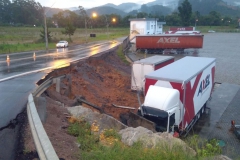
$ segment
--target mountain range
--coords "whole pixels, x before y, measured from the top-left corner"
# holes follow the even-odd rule
[[[123,17],[124,16],[135,13],[135,14],[139,12],[144,12],[154,14],[166,15],[169,14],[174,11],[177,11],[178,6],[184,1],[182,0],[156,0],[142,5],[135,3],[123,3],[119,5],[111,4],[113,3],[108,3],[104,5],[88,9],[86,9],[87,14],[91,17],[92,12],[96,12],[100,15],[109,14],[117,14]],[[189,0],[190,4],[191,2],[193,12],[198,11],[203,15],[206,14],[214,10],[222,14],[222,15],[235,16],[240,16],[240,4],[239,0]],[[47,16],[52,16],[52,14],[57,14],[55,13],[59,11],[56,9],[53,10],[55,11],[49,12]],[[76,7],[73,7],[68,9],[74,11],[78,14],[78,8]]]
[[[157,5],[169,8],[173,11],[177,9],[179,5],[182,1],[183,0],[157,0],[144,4],[148,7],[152,7],[151,6]],[[122,11],[128,13],[134,10],[139,10],[141,9],[141,5],[136,3],[123,3],[119,5],[117,5],[110,3],[108,3],[102,6],[98,6],[101,7],[106,6],[114,8]],[[218,0],[218,2],[226,2],[224,3],[228,6],[233,6],[240,7],[240,1],[238,0]],[[194,6],[195,2],[196,2],[200,2],[201,3],[204,5],[206,2],[207,1],[213,1],[211,0],[197,0],[193,1],[189,0],[190,3]],[[198,6],[201,7],[201,6],[202,5]],[[97,8],[99,7],[94,7]],[[217,3],[216,5],[218,5]]]

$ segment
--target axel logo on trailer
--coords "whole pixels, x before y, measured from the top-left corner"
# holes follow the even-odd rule
[[[199,92],[198,90],[198,95],[197,95],[198,97],[200,93],[201,95],[210,84],[210,75],[211,74],[207,75],[205,79],[203,79],[200,83]]]
[[[157,43],[180,43],[180,40],[179,42],[178,37],[171,37],[167,38],[165,37],[161,37],[158,41]]]

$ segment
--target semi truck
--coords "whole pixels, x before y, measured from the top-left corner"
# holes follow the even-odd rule
[[[157,53],[162,54],[165,49],[174,49],[181,52],[185,50],[183,49],[190,49],[188,48],[198,49],[203,47],[203,37],[205,37],[201,34],[162,34],[158,35],[136,35],[136,49],[144,52],[146,49],[148,53]]]
[[[134,90],[143,91],[145,79],[145,75],[151,72],[161,68],[175,61],[173,56],[163,56],[155,55],[157,56],[153,56],[135,61],[134,61],[132,65],[131,80],[131,89]]]
[[[210,97],[212,92],[214,82],[215,68],[215,58],[195,57],[191,57],[187,56],[164,67],[154,71],[150,73],[145,76],[146,80],[145,85],[145,99],[143,103],[139,108],[138,113],[141,117],[149,121],[154,122],[155,130],[161,132],[176,132],[180,135],[187,135],[190,130],[196,122],[201,116],[204,112],[206,108],[206,103]]]

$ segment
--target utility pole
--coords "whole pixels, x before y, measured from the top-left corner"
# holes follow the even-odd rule
[[[108,30],[109,24],[107,18],[106,14],[105,16],[104,14],[106,21],[107,33],[107,37],[109,41],[109,28]]]
[[[80,11],[80,15],[84,18],[85,26],[85,40],[87,43],[87,14],[84,8],[85,7],[80,6],[78,7]]]
[[[45,30],[45,42],[46,52],[48,52],[48,35],[47,30],[48,32],[47,28],[46,15],[47,13],[50,9],[51,7],[52,9],[53,5],[57,2],[55,1],[52,5],[46,12],[45,10],[44,17],[44,24],[45,28],[44,26]]]
[[[198,21],[198,19],[196,19],[195,22],[195,31],[196,29],[196,24]]]
[[[45,28],[44,26],[45,30],[45,42],[46,52],[48,52],[48,36],[47,29],[46,16],[46,12],[45,12],[44,16],[44,20]]]
[[[85,40],[87,43],[87,28],[86,19],[86,15],[85,17]]]

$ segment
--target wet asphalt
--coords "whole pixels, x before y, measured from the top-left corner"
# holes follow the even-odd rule
[[[199,134],[201,137],[209,139],[216,138],[224,141],[226,144],[223,149],[223,153],[228,156],[235,159],[235,158],[240,157],[240,153],[237,152],[239,148],[240,142],[229,130],[230,126],[230,120],[234,119],[236,123],[240,122],[238,114],[240,113],[240,107],[238,106],[240,97],[239,85],[240,83],[240,66],[239,68],[240,57],[239,53],[240,49],[240,34],[228,33],[216,33],[212,34],[206,34],[204,38],[204,47],[198,51],[186,50],[186,53],[180,55],[174,54],[176,60],[186,56],[193,56],[212,57],[216,58],[216,70],[215,81],[222,83],[221,85],[216,88],[212,95],[212,99],[207,103],[207,107],[211,108],[211,113],[202,118],[196,125],[195,132]],[[35,83],[45,75],[47,71],[45,72],[38,72],[22,77],[13,79],[9,82],[0,83],[1,96],[0,101],[0,115],[2,126],[8,122],[3,118],[11,119],[15,117],[11,113],[21,112],[26,105],[27,97],[31,91],[33,91],[36,87]],[[7,64],[5,60],[6,57],[0,56],[0,78],[7,78],[7,77],[28,71],[31,67],[37,70],[36,66],[43,66],[40,64],[36,64],[33,57],[32,58],[33,53],[29,56],[31,60],[25,64],[32,64],[29,66],[23,66],[17,61]],[[10,148],[13,149],[13,138],[6,138],[12,136],[12,137],[17,136],[15,130],[9,130],[5,129],[5,132],[0,131],[0,147],[4,149],[0,149],[0,159],[6,159],[3,155],[8,155],[7,159],[12,159],[14,157],[14,153],[8,154],[5,149]],[[130,52],[127,56],[134,61],[139,59],[139,55]],[[46,63],[46,59],[56,59],[55,58],[49,57],[44,59]],[[44,65],[45,68],[54,64]],[[22,66],[23,71],[19,71]],[[11,64],[13,68],[10,68]]]
[[[106,51],[116,46],[119,42],[115,41],[114,43],[104,42],[97,44],[89,44],[81,46],[75,46],[67,48],[63,48],[47,51],[36,51],[34,56],[34,52],[15,53],[9,54],[10,62],[6,61],[7,55],[0,55],[0,160],[9,160],[13,159],[16,155],[15,151],[17,147],[19,135],[19,129],[18,120],[17,116],[22,112],[23,112],[26,107],[28,95],[35,90],[37,86],[36,83],[42,78],[47,75],[47,73],[56,68],[69,65],[70,63],[74,61],[82,58],[91,56],[103,51]]]
[[[240,38],[240,33],[215,33],[213,34],[205,34],[203,48],[198,50],[190,49],[185,50],[184,54],[175,54],[174,52],[171,54],[165,54],[168,56],[174,56],[175,61],[182,58],[186,56],[207,57],[211,57],[216,58],[216,63],[215,82],[220,83],[215,85],[215,88],[210,99],[207,103],[207,107],[211,109],[207,113],[203,115],[195,125],[190,135],[197,134],[202,138],[206,140],[216,139],[224,143],[224,145],[222,148],[223,154],[233,159],[240,159],[240,154],[239,150],[240,146],[240,140],[235,136],[233,132],[229,131],[231,127],[231,120],[235,120],[236,124],[240,124],[240,69],[239,65],[240,59],[240,44],[239,46]],[[137,53],[129,52],[128,57],[133,61],[138,60],[145,57],[144,53]],[[152,54],[148,54],[145,56],[152,56]]]

